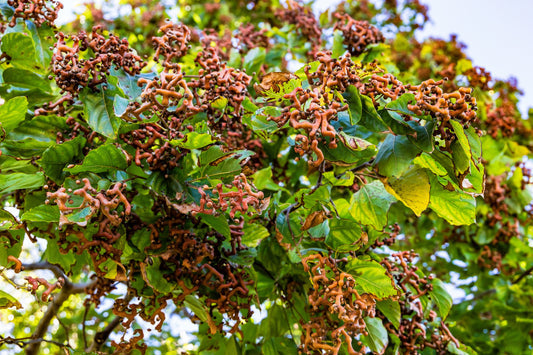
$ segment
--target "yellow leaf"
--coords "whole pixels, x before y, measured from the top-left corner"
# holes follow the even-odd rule
[[[424,169],[417,168],[406,171],[400,178],[393,177],[384,179],[383,182],[386,190],[394,196],[410,209],[418,216],[428,207],[430,195],[430,184],[427,174]]]

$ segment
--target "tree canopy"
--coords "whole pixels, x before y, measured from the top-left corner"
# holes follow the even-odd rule
[[[531,353],[533,345],[533,247],[531,169],[532,117],[522,117],[517,107],[520,92],[515,79],[495,80],[487,69],[475,66],[456,37],[418,41],[414,35],[428,19],[427,8],[417,0],[389,1],[351,0],[317,15],[309,5],[291,0],[165,1],[122,0],[100,6],[89,2],[74,22],[59,27],[54,24],[62,5],[56,0],[0,0],[0,92],[0,277],[0,352],[52,353],[211,354],[424,354]],[[190,339],[179,338],[185,321],[191,329]]]

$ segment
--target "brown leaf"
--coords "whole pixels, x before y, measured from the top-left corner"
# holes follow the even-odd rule
[[[272,72],[267,74],[261,78],[261,84],[254,84],[254,88],[257,94],[262,95],[267,91],[271,89],[275,92],[279,92],[281,88],[281,85],[293,79],[297,79],[298,77],[292,73],[284,72]]]
[[[327,217],[325,211],[315,211],[310,214],[306,219],[302,227],[302,230],[307,230],[322,223]]]

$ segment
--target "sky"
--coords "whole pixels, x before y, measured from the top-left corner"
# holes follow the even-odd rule
[[[457,34],[459,40],[467,45],[466,53],[476,66],[481,66],[491,72],[493,77],[500,79],[507,79],[512,76],[518,78],[519,87],[525,94],[520,101],[520,109],[523,116],[527,116],[528,109],[533,106],[533,42],[530,38],[533,33],[533,22],[530,18],[533,14],[533,0],[507,0],[503,2],[499,0],[420,0],[429,6],[429,15],[431,22],[427,24],[423,31],[418,33],[417,38],[436,37],[446,39],[453,33]],[[72,11],[82,0],[63,1],[65,7],[60,14],[63,23],[73,18]],[[316,6],[322,10],[339,2],[339,0],[318,0]]]
[[[458,40],[467,45],[466,52],[469,58],[473,60],[474,65],[483,67],[489,71],[493,77],[500,79],[507,79],[512,76],[518,79],[518,87],[526,94],[520,98],[520,109],[523,116],[527,116],[528,109],[533,106],[533,42],[531,38],[533,34],[533,22],[530,18],[533,14],[533,1],[527,0],[508,0],[504,2],[500,0],[422,0],[429,8],[429,16],[432,20],[417,37],[421,39],[433,36],[447,39],[452,32],[458,35]]]

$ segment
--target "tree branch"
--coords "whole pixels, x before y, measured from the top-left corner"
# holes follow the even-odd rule
[[[532,266],[519,276],[516,280],[512,281],[512,284],[516,284],[518,283],[524,278],[532,273],[533,273],[533,266]]]
[[[117,316],[102,330],[96,333],[93,341],[90,348],[86,351],[91,352],[98,351],[103,344],[105,343],[109,336],[117,326],[121,323],[123,318]]]
[[[22,266],[24,271],[47,270],[52,271],[55,277],[58,278],[62,277],[65,281],[65,286],[67,283],[71,283],[67,276],[66,276],[64,272],[59,266],[46,262],[40,262],[38,263],[24,264],[23,262]]]
[[[71,294],[70,292],[71,288],[71,284],[68,286],[66,282],[59,294],[54,297],[53,300],[49,305],[43,317],[39,322],[37,326],[32,335],[32,339],[41,339],[45,334],[48,328],[50,323],[59,310],[62,305],[68,298]],[[41,342],[31,342],[26,348],[26,355],[35,355],[39,353]]]
[[[26,352],[27,355],[31,355],[38,354],[43,337],[47,331],[51,321],[57,314],[63,304],[71,295],[85,292],[86,288],[92,285],[94,281],[89,283],[79,284],[74,284],[65,274],[59,266],[46,262],[38,262],[40,263],[22,264],[24,271],[44,270],[48,270],[52,271],[55,277],[64,279],[64,284],[60,291],[53,299],[50,303],[43,317],[39,322],[31,337],[33,341],[27,343]],[[40,339],[40,341],[34,341]]]

